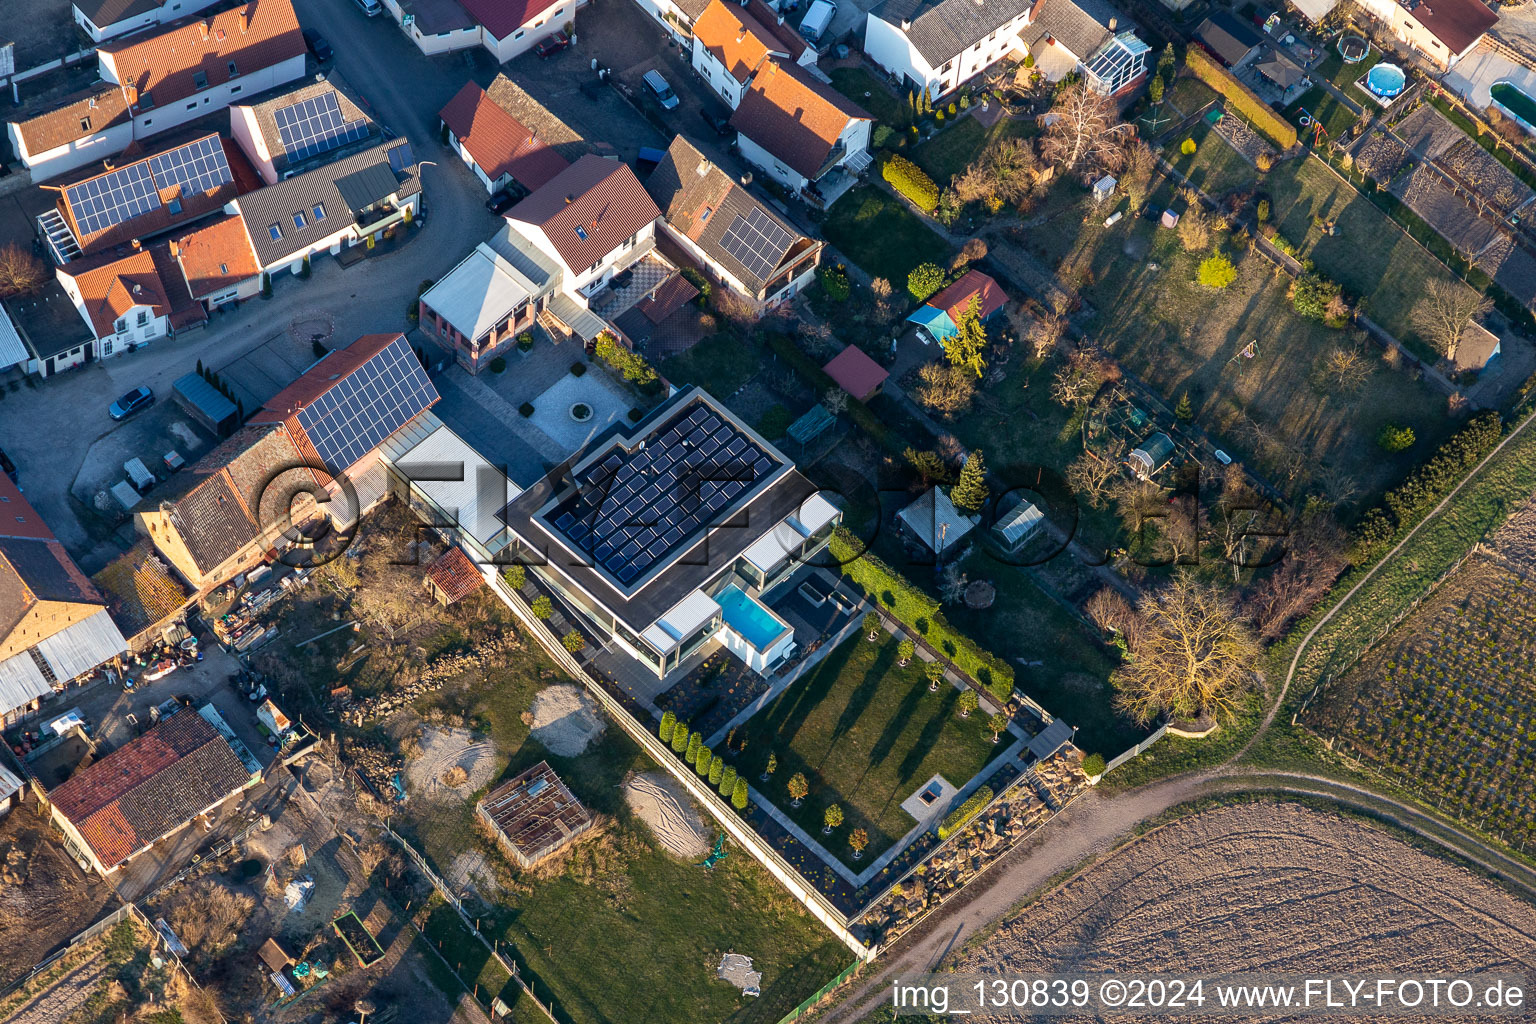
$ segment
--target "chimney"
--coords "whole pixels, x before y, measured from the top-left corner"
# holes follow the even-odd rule
[[[133,238],[131,241],[131,247],[136,251],[143,249],[141,240],[137,238]]]
[[[568,205],[572,203],[574,199],[573,194],[568,194],[565,198],[565,203]]]
[[[180,248],[178,240],[172,239],[169,243],[169,252],[173,258],[179,258],[180,254]]]
[[[742,30],[739,34],[736,41],[738,45],[743,42],[746,37],[747,33],[744,26]]]
[[[210,32],[210,21],[206,19],[199,22],[199,27],[201,39],[205,41],[208,39]]]
[[[1111,16],[1108,21],[1107,29],[1112,33],[1116,31],[1117,27],[1117,17]]]
[[[784,25],[785,21],[785,16],[781,11],[777,16],[777,24],[780,26]]]
[[[240,33],[244,34],[248,30],[251,20],[251,8],[248,4],[240,13],[239,20]]]
[[[900,27],[903,32],[910,31],[912,24],[911,19],[903,18],[900,23]]]

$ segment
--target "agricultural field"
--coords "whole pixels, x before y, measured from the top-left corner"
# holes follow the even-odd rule
[[[899,806],[936,773],[960,788],[1005,749],[1006,743],[993,744],[983,710],[962,719],[958,713],[959,690],[947,685],[931,693],[918,658],[905,667],[897,664],[897,641],[886,637],[874,645],[856,636],[832,652],[814,668],[737,731],[749,744],[740,761],[742,774],[809,833],[822,841],[823,813],[833,803],[845,811],[845,822],[823,845],[857,871],[847,838],[853,828],[865,828],[869,839],[864,864],[902,838],[917,822]],[[792,807],[786,784],[795,773],[805,773],[810,791],[799,808]],[[771,752],[777,759],[777,771],[767,783],[756,782]]]
[[[1346,754],[1399,781],[1432,804],[1517,847],[1536,838],[1536,806],[1528,783],[1536,766],[1536,732],[1528,715],[1536,694],[1536,586],[1491,559],[1476,555],[1343,679],[1325,688],[1303,717],[1305,724]]]
[[[1186,812],[1092,865],[1002,925],[997,932],[960,954],[954,969],[964,973],[1043,974],[1055,971],[1214,975],[1258,970],[1303,976],[1325,961],[1330,972],[1371,976],[1387,965],[1400,973],[1527,972],[1536,966],[1536,910],[1490,881],[1412,846],[1384,826],[1295,803],[1262,800]]]

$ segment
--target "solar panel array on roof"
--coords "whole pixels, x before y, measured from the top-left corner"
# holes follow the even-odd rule
[[[388,159],[391,169],[398,173],[404,173],[408,167],[416,162],[409,141],[404,141],[388,150]]]
[[[701,403],[693,403],[631,450],[616,447],[582,475],[578,494],[546,514],[556,528],[624,586],[628,586],[690,541],[701,527],[719,524],[745,495],[781,465],[736,426]]]
[[[325,93],[276,110],[273,117],[286,153],[295,162],[366,137],[370,131],[366,120],[347,121],[334,93]]]
[[[392,433],[427,408],[438,396],[416,356],[402,340],[396,340],[374,355],[308,405],[298,411],[297,419],[326,468],[339,473],[354,465]]]
[[[136,163],[65,189],[65,196],[82,234],[90,235],[156,209],[161,205],[155,185],[147,167],[141,163]]]
[[[745,215],[737,217],[722,239],[722,247],[756,277],[766,280],[783,257],[793,239],[793,235],[770,218],[763,210],[755,208]]]
[[[233,181],[233,176],[218,136],[209,136],[186,145],[151,157],[147,162],[158,188],[163,189],[176,185],[181,185],[183,195],[204,194]]]

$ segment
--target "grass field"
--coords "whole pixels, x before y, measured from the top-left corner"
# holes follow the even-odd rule
[[[905,100],[894,95],[889,88],[866,70],[860,67],[834,68],[828,73],[834,88],[873,115],[877,121],[896,127],[904,126],[910,119],[911,111]]]
[[[1163,155],[1175,169],[1190,179],[1191,183],[1214,197],[1218,197],[1231,190],[1253,184],[1257,177],[1257,171],[1214,131],[1209,123],[1201,121],[1193,130],[1179,134],[1168,143]],[[1197,146],[1195,154],[1185,154],[1180,149],[1185,139],[1193,139]]]
[[[722,333],[703,339],[685,352],[662,361],[659,366],[660,372],[678,388],[694,385],[702,386],[721,399],[725,399],[762,370],[765,359],[762,347],[754,343],[742,340],[731,334]]]
[[[1284,111],[1285,115],[1297,128],[1298,134],[1306,141],[1311,142],[1313,128],[1301,125],[1299,119],[1303,112],[1320,121],[1330,137],[1337,140],[1359,118],[1356,114],[1321,86],[1316,86],[1305,93]]]
[[[1341,284],[1347,292],[1361,297],[1362,310],[1425,358],[1434,358],[1433,349],[1420,339],[1412,323],[1412,310],[1431,280],[1455,281],[1448,270],[1396,227],[1389,217],[1316,158],[1283,161],[1267,177],[1264,188],[1271,200],[1271,219],[1281,234],[1314,262],[1319,271]],[[1329,236],[1317,223],[1336,221],[1335,233]]]
[[[946,266],[953,248],[893,197],[876,186],[867,184],[853,188],[832,206],[822,227],[828,241],[872,277],[884,277],[901,293],[912,269],[927,260]]]
[[[961,720],[957,710],[959,691],[946,685],[931,694],[917,658],[904,668],[897,664],[897,643],[888,637],[873,645],[860,636],[847,641],[744,726],[748,747],[741,759],[741,773],[846,864],[857,866],[846,840],[853,828],[865,827],[870,839],[864,863],[890,846],[918,823],[899,806],[935,773],[957,786],[964,785],[1006,746],[992,743],[982,711]],[[805,773],[811,790],[800,808],[793,808],[785,786],[796,772]],[[833,803],[842,806],[847,820],[829,837],[821,836],[824,809]],[[778,757],[778,769],[767,784],[756,782],[771,751]]]
[[[958,123],[916,146],[906,155],[916,163],[942,188],[947,186],[953,176],[962,172],[993,142],[1012,137],[1024,137],[1036,132],[1033,124],[1020,120],[1002,119],[989,129],[973,116],[961,117]]]
[[[708,873],[668,855],[625,805],[620,787],[627,773],[655,770],[656,766],[612,723],[601,741],[576,757],[557,757],[535,740],[522,719],[538,689],[564,678],[541,653],[521,652],[507,664],[488,670],[467,689],[449,689],[437,700],[442,712],[491,737],[507,764],[502,778],[546,758],[587,808],[612,820],[602,836],[580,843],[565,863],[552,869],[514,873],[498,851],[474,828],[473,799],[436,805],[424,798],[408,802],[394,824],[445,871],[466,851],[481,851],[496,871],[503,891],[488,894],[482,929],[512,944],[576,1024],[653,1020],[707,1020],[771,1024],[847,964],[850,954],[748,855],[733,847],[727,860]],[[713,963],[726,948],[749,953],[764,974],[763,997],[751,1000],[713,977]],[[643,949],[644,957],[613,957],[613,949]]]
[[[1173,105],[1183,116],[1190,116],[1207,103],[1218,99],[1218,94],[1203,82],[1189,75],[1185,75],[1175,79],[1173,85],[1165,92],[1165,100]]]

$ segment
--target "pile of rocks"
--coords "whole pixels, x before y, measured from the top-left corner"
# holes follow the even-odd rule
[[[1033,780],[1019,783],[967,826],[953,840],[870,909],[858,923],[865,941],[872,944],[887,945],[934,907],[953,894],[1050,817],[1089,782],[1081,769],[1081,753],[1070,747],[1036,766]]]
[[[9,886],[19,886],[25,884],[30,874],[29,855],[27,851],[11,843],[0,857],[0,885]]]
[[[365,745],[348,740],[343,745],[343,762],[357,771],[374,791],[386,799],[393,799],[397,791],[394,780],[404,767],[403,758],[381,747]]]
[[[524,644],[516,634],[490,634],[470,650],[443,655],[429,663],[419,678],[396,686],[385,692],[359,699],[349,691],[335,695],[330,703],[331,710],[349,724],[360,726],[369,721],[387,717],[398,711],[412,707],[418,698],[439,690],[447,683],[468,672],[488,669],[495,660],[505,654],[521,650]]]

